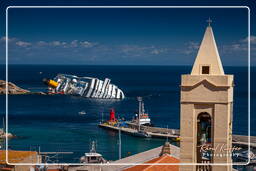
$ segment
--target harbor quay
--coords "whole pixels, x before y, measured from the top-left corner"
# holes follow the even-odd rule
[[[162,128],[158,127],[142,126],[141,126],[144,131],[146,132],[154,138],[165,138],[163,139],[169,138],[173,141],[175,141],[179,142],[180,140],[180,133],[179,129]],[[248,141],[248,136],[244,135],[232,135],[232,144],[237,146],[246,147],[251,146],[251,148],[256,148],[256,136],[250,136],[250,144]],[[136,131],[137,133],[137,125],[128,121],[127,120],[126,124],[130,126],[128,127],[119,127],[105,123],[101,123],[97,126],[104,128],[105,129],[112,130],[116,131],[121,130],[121,132],[126,133],[132,136],[133,136]]]
[[[174,129],[169,129],[154,127],[145,126],[141,126],[141,130],[142,130],[148,134],[151,135],[152,138],[173,138],[173,140],[178,140],[179,136],[179,135],[174,132],[178,132],[178,130]],[[134,133],[138,132],[137,126],[136,126],[132,123],[128,122],[124,122],[127,123],[128,127],[119,127],[112,125],[110,125],[106,123],[100,123],[98,126],[103,128],[118,131],[119,129],[124,133],[128,133],[126,134],[134,135]]]

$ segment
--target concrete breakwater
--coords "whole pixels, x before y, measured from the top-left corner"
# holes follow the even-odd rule
[[[154,127],[145,126],[141,126],[141,128],[140,129],[150,135],[151,137],[156,138],[170,138],[176,141],[179,136],[179,135],[175,133],[175,130],[169,129],[165,133],[165,129]],[[128,127],[119,127],[105,123],[102,123],[97,126],[107,129],[118,131],[120,129],[120,131],[125,133],[133,135],[133,134],[138,132],[136,125],[130,122],[126,122],[128,126]]]
[[[149,132],[165,134],[179,135],[180,133],[179,129],[172,129],[157,127],[147,126],[141,125],[141,129],[145,131],[145,132]],[[127,123],[127,126],[128,124],[130,128],[134,129],[138,129],[138,124],[130,122],[130,121],[125,122]]]
[[[180,139],[180,130],[178,129],[174,129],[162,128],[158,127],[144,126],[142,125],[140,129],[145,132],[149,134],[153,138],[171,138],[174,140],[178,140],[179,137]],[[232,144],[237,146],[248,147],[249,144],[252,148],[256,148],[256,136],[251,136],[249,137],[244,135],[237,135],[233,134],[232,136],[232,140],[233,140]],[[128,127],[120,127],[121,132],[127,133],[132,135],[133,133],[137,132],[138,128],[138,125],[135,123],[131,123],[133,122],[126,121],[126,125],[127,123]],[[98,126],[107,129],[118,131],[119,129],[119,127],[113,125],[105,124],[107,123],[102,123]],[[250,138],[250,142],[248,141],[249,139]]]

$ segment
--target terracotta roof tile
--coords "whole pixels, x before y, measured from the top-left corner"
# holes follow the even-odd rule
[[[124,170],[125,171],[179,171],[179,166],[177,165],[136,165],[138,166],[131,167]],[[159,157],[146,162],[145,163],[177,163],[181,162],[177,159],[167,154]]]

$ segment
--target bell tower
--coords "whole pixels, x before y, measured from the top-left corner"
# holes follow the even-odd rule
[[[224,72],[216,44],[214,37],[212,28],[210,25],[211,20],[209,19],[209,24],[207,27],[197,55],[191,73],[186,75],[182,75],[181,82],[180,113],[180,128],[181,138],[180,147],[181,151],[180,155],[181,163],[199,163],[202,165],[192,165],[188,166],[184,165],[179,166],[181,171],[226,171],[231,171],[233,167],[229,165],[221,166],[211,166],[206,164],[215,163],[227,164],[232,162],[230,149],[232,148],[232,127],[233,93],[233,75],[226,75]]]

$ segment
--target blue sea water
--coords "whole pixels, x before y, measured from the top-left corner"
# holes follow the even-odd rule
[[[46,87],[42,82],[42,78],[52,78],[59,73],[73,74],[79,76],[86,76],[97,77],[101,79],[108,77],[115,84],[123,90],[126,96],[125,100],[106,100],[88,99],[79,97],[60,95],[49,96],[47,95],[9,95],[9,131],[19,137],[9,141],[9,145],[11,149],[24,150],[38,150],[40,145],[40,150],[45,152],[54,151],[63,151],[74,152],[70,155],[61,155],[53,159],[54,162],[78,162],[79,157],[85,152],[89,152],[89,145],[92,140],[97,141],[97,151],[102,154],[107,160],[114,160],[118,159],[118,133],[100,128],[96,125],[101,121],[103,112],[104,120],[108,118],[109,109],[114,108],[117,114],[127,119],[131,119],[138,105],[136,99],[137,96],[142,96],[145,103],[145,109],[149,113],[154,125],[161,127],[179,128],[180,116],[179,112],[180,86],[180,82],[181,74],[185,74],[190,73],[192,67],[186,66],[98,66],[66,65],[9,65],[9,80],[19,86],[32,91],[46,91]],[[226,74],[234,74],[235,78],[234,100],[233,131],[234,134],[248,134],[248,67],[224,67]],[[165,140],[161,139],[146,139],[133,137],[122,133],[122,157],[127,156],[128,152],[133,154],[147,150],[162,145]],[[5,97],[3,94],[0,98],[0,117],[5,117]],[[255,111],[256,92],[253,86],[251,90],[252,111]],[[0,65],[1,72],[0,79],[5,79],[5,65]],[[256,121],[255,113],[251,111],[251,124]],[[252,124],[251,131],[251,135],[256,135],[256,127]],[[255,76],[256,68],[251,67],[251,74]],[[86,111],[87,115],[79,115],[78,112],[83,110]],[[255,80],[252,78],[252,85],[255,85]]]

